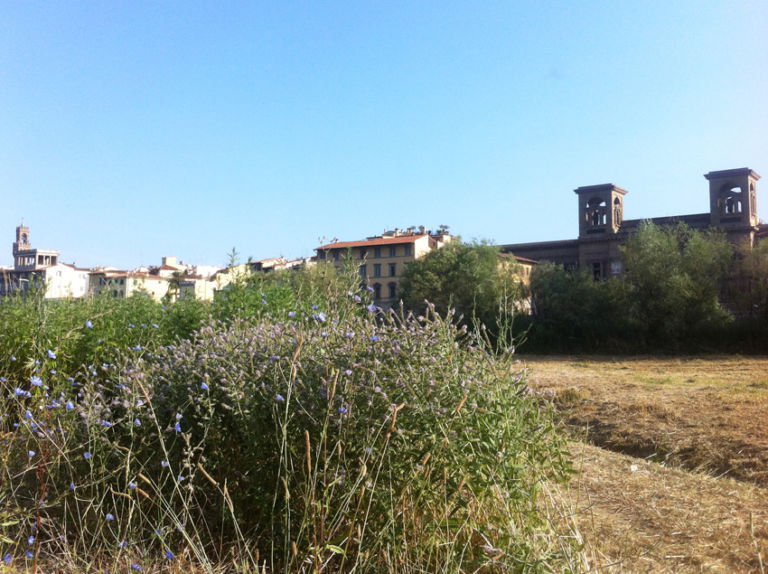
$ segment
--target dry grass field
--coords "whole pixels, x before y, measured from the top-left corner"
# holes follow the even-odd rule
[[[768,553],[768,358],[635,358],[631,359],[524,357],[532,388],[551,395],[573,436],[572,451],[577,472],[568,491],[555,494],[558,503],[570,507],[593,571],[619,572],[766,572]]]

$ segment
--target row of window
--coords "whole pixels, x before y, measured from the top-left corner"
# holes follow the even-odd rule
[[[382,264],[376,262],[373,266],[373,272],[372,277],[382,277]],[[389,263],[388,265],[389,277],[393,277],[397,276],[397,263]],[[359,266],[358,270],[361,277],[364,278],[368,277],[367,266],[368,265],[364,264]]]
[[[409,244],[405,244],[403,247],[403,256],[411,256],[412,252],[412,246]],[[373,247],[373,257],[374,259],[382,257],[382,247]],[[396,246],[390,246],[388,249],[388,257],[396,257],[397,250]],[[359,253],[359,258],[363,259],[367,257],[368,252],[367,248],[360,248]]]
[[[402,256],[407,257],[411,257],[413,252],[411,244],[402,245]],[[338,261],[343,258],[344,252],[340,249],[334,249],[331,256],[334,261]],[[374,247],[372,251],[372,258],[376,259],[381,258],[383,252],[381,247]],[[397,246],[391,246],[386,249],[389,257],[397,257]],[[368,248],[359,248],[359,258],[364,259],[368,257]],[[317,253],[319,259],[326,259],[326,253],[321,251]]]

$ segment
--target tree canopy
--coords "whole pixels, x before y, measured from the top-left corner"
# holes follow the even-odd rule
[[[444,314],[451,308],[467,322],[477,322],[492,330],[498,325],[504,314],[511,314],[525,293],[516,264],[500,254],[498,248],[483,242],[467,243],[456,239],[439,250],[434,250],[424,257],[409,264],[400,283],[402,300],[407,308],[416,312],[423,312],[427,301],[433,305],[438,313]]]

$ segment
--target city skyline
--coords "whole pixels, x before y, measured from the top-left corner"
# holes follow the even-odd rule
[[[766,76],[760,73],[768,55],[768,6],[761,2],[713,3],[685,2],[652,7],[606,4],[543,6],[538,3],[458,5],[399,4],[352,6],[338,2],[318,7],[273,6],[263,3],[183,6],[143,3],[96,5],[72,2],[51,5],[32,3],[6,4],[0,11],[0,178],[4,202],[0,223],[8,247],[0,250],[0,265],[11,265],[12,232],[24,217],[34,247],[60,250],[62,261],[85,267],[108,265],[127,269],[154,264],[168,254],[192,264],[224,265],[233,247],[246,258],[305,257],[329,239],[356,240],[396,227],[449,225],[452,233],[502,244],[570,238],[577,234],[575,188],[610,182],[627,190],[626,216],[637,219],[708,211],[707,171],[746,167],[766,172]],[[768,220],[768,204],[758,190],[758,216]]]

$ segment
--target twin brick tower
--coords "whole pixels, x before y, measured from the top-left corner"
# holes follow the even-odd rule
[[[658,225],[667,225],[682,222],[694,229],[703,229],[709,227],[724,231],[731,242],[737,243],[747,241],[752,246],[757,238],[768,237],[768,224],[761,224],[757,215],[756,198],[756,183],[760,176],[748,167],[706,173],[704,177],[709,181],[710,211],[706,213],[654,218],[646,220],[624,220],[624,202],[627,191],[613,184],[606,184],[581,187],[574,190],[578,197],[579,237],[573,240],[501,245],[501,251],[535,260],[551,261],[570,267],[587,267],[596,279],[621,273],[620,252],[619,248],[626,240],[628,235],[637,229],[642,221],[649,221]]]

